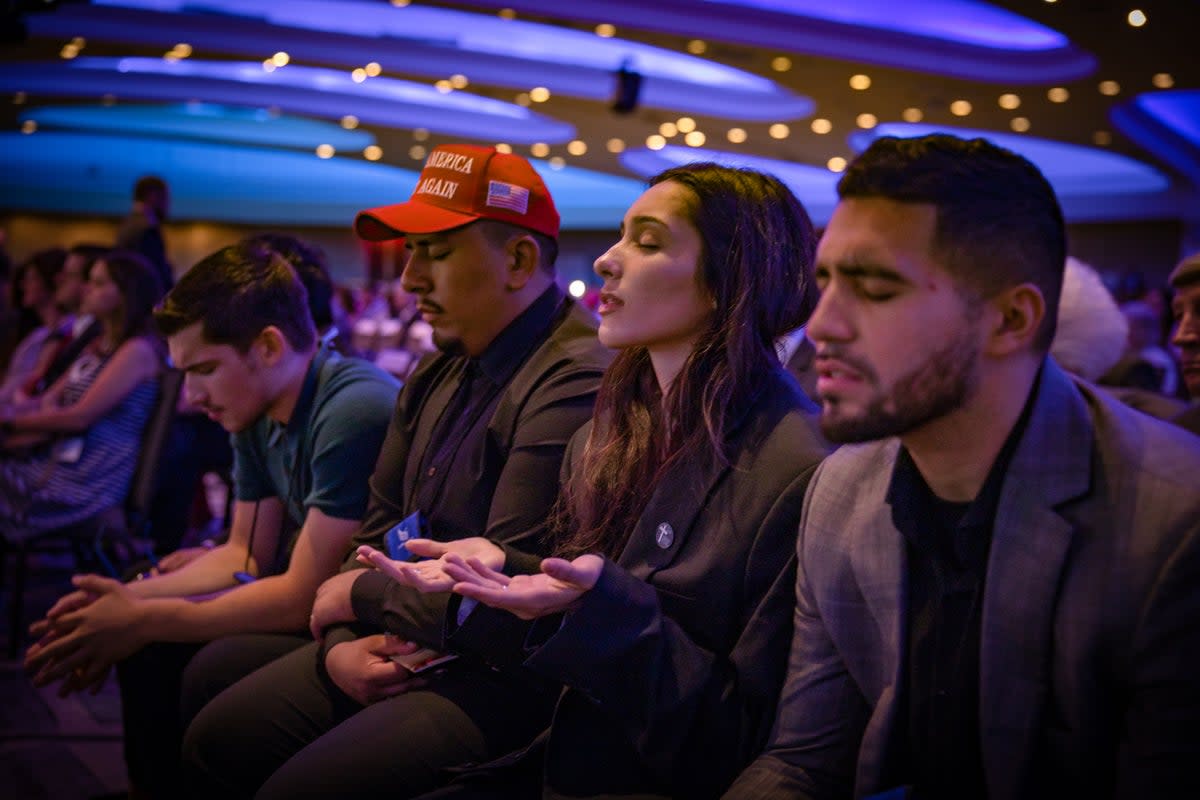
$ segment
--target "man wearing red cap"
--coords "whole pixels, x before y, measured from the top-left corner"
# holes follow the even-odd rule
[[[543,534],[556,496],[561,459],[570,436],[589,418],[602,372],[611,356],[596,340],[596,322],[556,286],[554,268],[560,219],[543,181],[525,159],[483,147],[447,144],[431,152],[410,201],[359,213],[355,230],[368,241],[404,237],[411,256],[401,281],[432,328],[439,352],[425,358],[404,387],[370,485],[372,501],[355,542],[381,548],[411,534],[449,540],[482,535],[507,548],[544,550]],[[280,659],[216,694],[232,681],[220,674],[192,674],[185,689],[185,713],[201,708],[186,736],[183,761],[197,796],[408,796],[438,785],[445,767],[487,760],[530,742],[548,721],[558,690],[521,671],[498,671],[463,658],[417,675],[396,662],[422,646],[440,651],[448,595],[423,595],[357,563],[352,552],[341,573],[319,589],[311,627],[323,640]]]

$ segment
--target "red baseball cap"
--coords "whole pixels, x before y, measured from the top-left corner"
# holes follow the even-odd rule
[[[542,179],[525,158],[516,155],[501,153],[494,148],[463,144],[437,146],[428,156],[412,196],[406,202],[364,210],[355,217],[355,229],[358,236],[371,241],[396,239],[409,234],[435,233],[459,227],[480,219],[491,219],[523,227],[557,239],[561,219]]]

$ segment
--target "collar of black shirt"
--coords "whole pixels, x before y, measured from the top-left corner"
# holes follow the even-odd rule
[[[954,537],[954,556],[961,567],[981,559],[986,562],[987,550],[1008,467],[1026,429],[1040,387],[1043,370],[1039,369],[1021,413],[997,456],[979,493],[968,505],[957,524]],[[925,549],[938,546],[928,538],[936,535],[939,526],[930,523],[945,509],[938,509],[940,501],[929,487],[906,448],[900,446],[886,498],[892,508],[893,522],[911,545]]]
[[[564,303],[565,294],[555,282],[540,295],[506,327],[496,337],[481,355],[475,361],[481,373],[497,386],[504,385],[524,361],[533,348],[544,340],[546,333],[558,318],[560,310]]]

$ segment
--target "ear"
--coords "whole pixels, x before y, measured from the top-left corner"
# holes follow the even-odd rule
[[[1041,290],[1033,284],[1023,283],[1004,290],[986,301],[993,321],[985,347],[989,355],[1004,356],[1033,348],[1038,332],[1046,315],[1046,302]]]
[[[276,365],[283,357],[290,348],[286,338],[280,329],[273,325],[269,325],[258,334],[251,347],[251,351],[259,365],[268,367]]]
[[[506,265],[505,286],[511,291],[518,291],[524,288],[540,269],[539,264],[541,255],[539,246],[534,238],[528,235],[519,235],[509,239],[505,246],[507,260]]]

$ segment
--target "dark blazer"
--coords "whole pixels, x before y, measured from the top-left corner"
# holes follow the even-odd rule
[[[805,417],[812,405],[779,368],[733,432],[731,464],[688,462],[667,476],[655,491],[616,563],[607,560],[598,583],[569,614],[536,624],[529,632],[529,669],[566,684],[544,746],[546,796],[674,796],[692,798],[716,796],[765,743],[783,677],[790,632],[795,535],[806,485],[825,451]],[[449,645],[498,659],[495,623],[515,617],[479,606],[449,638]],[[586,427],[573,438],[568,464],[577,465],[588,432]]]
[[[979,718],[984,773],[990,800],[1049,797],[1200,797],[1200,461],[1200,442],[1083,384],[1077,386],[1048,358],[1028,423],[1003,481],[987,570],[981,632]],[[905,732],[899,724],[907,582],[904,542],[885,499],[900,443],[892,439],[842,449],[826,460],[814,478],[801,527],[794,638],[788,676],[771,745],[729,791],[727,797],[862,797],[884,789],[881,774]]]

